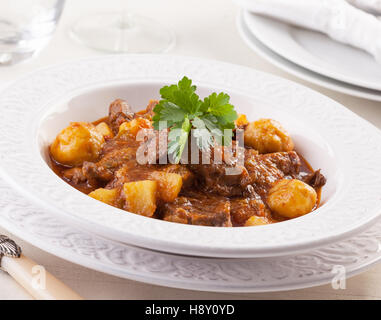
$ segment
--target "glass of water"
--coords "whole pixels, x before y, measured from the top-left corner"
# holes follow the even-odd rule
[[[61,15],[65,0],[0,0],[0,65],[10,65],[31,57],[44,47],[50,40],[56,28],[57,23]]]

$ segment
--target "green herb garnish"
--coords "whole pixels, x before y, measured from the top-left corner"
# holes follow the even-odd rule
[[[224,93],[213,93],[207,97],[202,101],[196,93],[196,86],[191,84],[193,81],[184,76],[177,84],[164,87],[160,89],[161,99],[154,109],[153,124],[155,130],[170,128],[168,136],[168,153],[173,156],[175,163],[179,162],[190,133],[192,129],[198,148],[203,151],[207,151],[214,143],[214,138],[220,138],[221,144],[225,145],[229,143],[231,139],[224,139],[224,129],[235,129],[234,121],[238,117],[233,105],[229,104],[230,96]]]

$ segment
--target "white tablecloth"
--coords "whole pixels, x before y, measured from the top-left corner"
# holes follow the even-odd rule
[[[302,81],[280,70],[266,62],[250,50],[239,37],[235,24],[238,8],[229,0],[145,0],[135,1],[129,0],[126,5],[131,11],[152,17],[175,30],[177,38],[177,43],[171,54],[189,55],[215,59],[248,66],[284,77],[306,85],[336,100],[377,126],[381,129],[381,104],[334,92]],[[86,299],[286,299],[381,299],[381,265],[375,266],[370,270],[347,281],[346,290],[335,290],[329,285],[306,289],[286,292],[258,294],[237,294],[201,292],[173,289],[144,284],[107,275],[78,266],[51,255],[15,237],[25,254],[44,266],[57,277],[74,289]],[[44,66],[86,56],[100,55],[101,53],[84,47],[71,41],[66,32],[76,19],[83,15],[103,11],[118,11],[121,7],[122,0],[68,0],[58,29],[49,46],[44,49],[37,58],[11,67],[0,67],[0,86],[5,84],[28,72]],[[6,274],[0,271],[0,299],[31,299],[31,297]],[[0,234],[10,234],[0,227]]]

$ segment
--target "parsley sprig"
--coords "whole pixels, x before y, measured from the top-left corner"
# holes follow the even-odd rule
[[[218,138],[222,145],[229,143],[230,139],[224,139],[224,134],[231,131],[223,131],[226,129],[235,129],[234,120],[238,119],[234,106],[229,103],[230,97],[225,93],[213,93],[201,100],[195,92],[197,87],[192,84],[192,80],[184,76],[177,84],[166,86],[160,89],[161,99],[154,109],[153,124],[155,130],[159,130],[169,128],[168,139],[168,154],[172,155],[177,164],[180,160],[188,139],[191,129],[196,141],[198,148],[203,151],[207,151],[214,143],[214,139]]]

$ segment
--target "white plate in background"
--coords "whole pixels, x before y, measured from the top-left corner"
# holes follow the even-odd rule
[[[381,91],[374,90],[352,85],[327,77],[304,68],[286,59],[272,51],[256,38],[251,32],[244,21],[243,16],[244,11],[241,11],[237,19],[237,25],[240,35],[248,46],[255,52],[263,58],[281,69],[302,79],[329,89],[350,95],[375,101],[381,101]]]
[[[267,17],[256,15],[248,11],[244,11],[243,16],[247,26],[254,36],[258,38],[264,45],[279,55],[294,63],[307,69],[328,77],[354,85],[375,90],[381,90],[381,64],[377,63],[371,55],[362,50],[333,40],[325,34],[310,30],[301,28]]]

